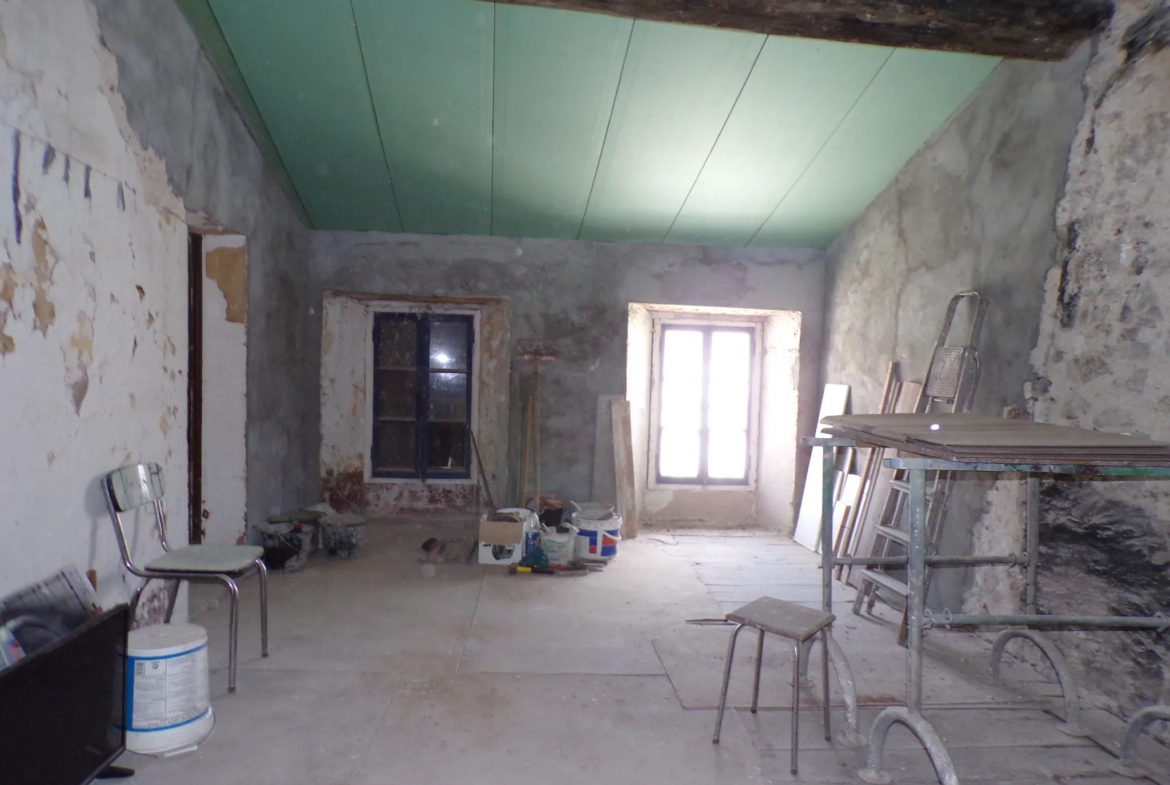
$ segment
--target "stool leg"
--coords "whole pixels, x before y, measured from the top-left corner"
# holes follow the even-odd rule
[[[792,747],[791,754],[791,763],[790,770],[792,775],[797,775],[797,770],[799,731],[800,687],[801,645],[799,641],[794,641],[794,661],[792,682],[793,686],[793,696],[791,742]]]
[[[741,622],[734,628],[729,644],[723,678],[721,695],[717,714],[715,731],[712,743],[719,744],[721,729],[724,713],[734,652],[737,638],[744,626]]]
[[[751,708],[751,713],[757,713],[759,692],[764,644],[765,633],[762,627],[759,631],[754,681],[753,692],[753,698]]]
[[[821,630],[822,656],[823,709],[824,732],[826,741],[831,741],[830,714],[829,656],[829,638],[828,627]]]

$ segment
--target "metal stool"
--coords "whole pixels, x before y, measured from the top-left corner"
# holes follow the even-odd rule
[[[802,644],[820,632],[822,636],[822,674],[825,739],[830,741],[830,703],[828,669],[828,628],[835,619],[833,614],[769,597],[762,597],[726,615],[727,620],[736,623],[730,639],[724,673],[713,743],[719,743],[734,653],[738,635],[745,626],[758,629],[759,633],[751,712],[757,713],[760,680],[765,633],[771,633],[793,641],[794,661],[790,773],[796,775],[799,731],[800,683]]]

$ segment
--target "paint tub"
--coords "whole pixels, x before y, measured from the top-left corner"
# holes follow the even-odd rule
[[[130,631],[127,655],[126,708],[126,748],[133,752],[150,755],[169,756],[194,749],[212,730],[214,718],[209,699],[207,632],[201,626],[188,624],[163,624]]]
[[[588,503],[578,506],[572,517],[572,522],[579,530],[576,540],[576,557],[583,560],[608,561],[616,557],[622,522],[622,518],[615,513],[612,506]]]
[[[568,531],[564,533],[557,532],[555,528],[547,528],[540,534],[540,545],[552,566],[565,566],[574,560],[578,531],[577,526],[567,525]]]

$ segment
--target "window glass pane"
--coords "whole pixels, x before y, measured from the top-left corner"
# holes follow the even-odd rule
[[[699,464],[700,443],[698,430],[670,429],[662,429],[659,453],[659,472],[661,476],[673,478],[694,478],[698,476]]]
[[[751,373],[751,334],[741,331],[723,331],[717,330],[712,333],[711,342],[708,408],[708,424],[711,429],[745,431],[748,426]]]
[[[665,429],[677,429],[697,430],[701,424],[703,333],[697,330],[665,329],[663,343],[660,419],[661,427]]]
[[[415,371],[384,371],[378,371],[378,392],[376,404],[376,416],[380,418],[397,418],[414,420],[416,415],[417,376]]]
[[[430,368],[435,369],[454,369],[467,370],[468,339],[470,324],[464,321],[432,321],[430,336]]]
[[[404,320],[385,318],[379,318],[375,332],[375,360],[377,368],[415,368],[417,351],[417,323],[413,320]]]
[[[458,423],[433,423],[428,426],[428,468],[448,470],[464,470],[468,469],[466,426]]]
[[[375,425],[374,471],[415,471],[415,424],[411,422],[380,422]]]
[[[428,420],[433,421],[464,422],[468,421],[467,400],[467,375],[463,373],[430,373],[430,395]]]
[[[708,438],[708,477],[712,479],[746,479],[746,456],[747,442],[746,431],[712,430]]]

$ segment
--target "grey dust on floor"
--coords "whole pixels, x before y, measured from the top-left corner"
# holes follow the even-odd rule
[[[428,537],[469,536],[470,521],[373,522],[366,550],[349,561],[314,558],[304,571],[272,574],[270,586],[270,658],[260,658],[256,585],[242,587],[238,692],[226,694],[227,607],[213,591],[192,588],[193,621],[208,629],[216,728],[197,750],[164,760],[126,753],[119,763],[137,768],[136,785],[253,785],[260,783],[343,785],[506,783],[537,779],[565,785],[632,783],[856,783],[865,752],[824,741],[815,686],[802,699],[800,776],[788,774],[791,656],[783,640],[765,648],[760,713],[748,712],[756,646],[741,644],[736,656],[721,744],[711,742],[729,627],[689,624],[687,620],[714,619],[760,595],[820,606],[819,557],[777,535],[690,534],[652,530],[621,544],[618,557],[601,572],[577,578],[508,574],[504,567],[422,563],[420,545]],[[1112,756],[1091,740],[1061,734],[1049,709],[1056,694],[1047,675],[1016,659],[1005,663],[1010,689],[995,685],[987,674],[989,643],[981,636],[933,631],[928,637],[925,691],[928,716],[945,739],[964,783],[1113,783]],[[858,617],[849,611],[853,591],[837,584],[835,635],[850,659],[858,685],[863,733],[881,709],[905,699],[905,651],[895,644],[896,616]],[[937,783],[927,757],[907,730],[891,732],[886,766],[898,783]],[[834,681],[834,732],[845,720]]]

